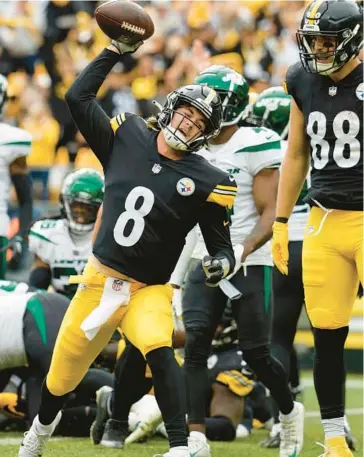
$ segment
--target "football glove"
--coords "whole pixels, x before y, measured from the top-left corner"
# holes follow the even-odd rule
[[[111,40],[111,45],[115,47],[120,54],[121,55],[128,53],[134,53],[143,43],[143,41],[138,41],[137,43],[133,44],[128,44],[122,41],[116,40]]]
[[[284,223],[275,221],[273,225],[272,250],[273,261],[280,272],[285,275],[288,275],[288,264],[289,254],[288,245],[289,241],[288,232],[288,223]]]
[[[217,258],[209,256],[204,256],[202,260],[202,266],[204,273],[206,277],[205,284],[210,287],[216,287],[221,279],[225,278],[229,272],[230,268],[229,262],[227,258]]]
[[[16,235],[8,241],[10,246],[9,248],[12,252],[12,255],[8,263],[8,265],[9,269],[13,270],[17,270],[20,266],[21,261],[24,248],[24,241],[23,237],[19,235]]]

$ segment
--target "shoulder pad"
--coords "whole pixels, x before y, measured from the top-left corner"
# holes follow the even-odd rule
[[[27,156],[30,154],[32,137],[30,133],[23,129],[2,123],[0,125],[0,144],[1,150],[0,155],[6,158],[7,163],[11,163],[19,157]]]
[[[224,173],[223,177],[214,188],[207,198],[207,202],[212,202],[224,207],[231,209],[233,205],[237,191],[237,185],[233,176]]]
[[[133,114],[129,113],[119,113],[117,116],[113,117],[110,121],[111,128],[113,129],[114,134],[116,134],[116,132],[121,125],[126,121],[128,117],[134,116]]]
[[[303,68],[301,62],[297,62],[290,66],[287,71],[286,75],[286,79],[283,86],[287,94],[291,95],[299,107],[301,106],[301,102],[297,99],[299,98],[298,93],[298,89],[301,88],[301,89],[310,84],[307,78],[310,76]],[[297,83],[299,86],[298,88]]]
[[[237,139],[238,141],[235,147],[235,153],[248,153],[259,152],[267,150],[281,149],[281,143],[280,137],[277,133],[270,129],[263,127],[241,127],[238,132]]]

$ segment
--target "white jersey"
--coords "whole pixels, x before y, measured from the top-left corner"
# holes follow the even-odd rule
[[[210,151],[202,151],[202,155],[206,158],[210,158],[212,164],[234,176],[238,189],[231,215],[230,233],[233,246],[237,244],[242,244],[252,231],[260,216],[253,198],[253,179],[263,168],[279,168],[282,160],[282,155],[279,135],[273,131],[265,128],[240,127],[227,143],[219,145],[209,145]],[[270,241],[248,256],[245,262],[246,265],[273,265],[270,250]],[[192,257],[200,259],[207,253],[200,234],[198,243]]]
[[[310,187],[310,175],[308,175],[306,179],[297,202],[289,219],[288,225],[289,231],[289,241],[303,241],[305,228],[308,220],[310,208],[309,204],[305,203],[303,200],[306,195],[309,187]],[[284,155],[287,149],[287,141],[282,141],[282,150]]]
[[[10,195],[11,180],[9,170],[10,164],[20,157],[28,156],[31,150],[31,135],[26,131],[22,129],[0,122],[0,236],[6,236],[9,223],[9,219],[7,214],[8,208],[8,203]]]
[[[2,294],[0,302],[0,370],[10,368],[27,366],[27,360],[23,335],[23,318],[29,298],[33,296],[35,292],[22,293],[14,292],[5,292],[5,295]]]
[[[58,219],[46,219],[35,222],[32,226],[29,233],[29,250],[36,255],[45,263],[49,265],[52,277],[51,284],[56,292],[66,295],[73,295],[77,286],[69,284],[69,276],[81,274],[89,257],[92,252],[92,232],[88,232],[81,236],[71,236],[68,227],[66,219],[62,218]]]

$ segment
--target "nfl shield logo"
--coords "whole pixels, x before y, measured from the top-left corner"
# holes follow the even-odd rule
[[[329,95],[333,97],[334,96],[337,94],[337,88],[336,86],[333,86],[329,87]]]
[[[161,171],[162,167],[160,164],[155,163],[152,168],[152,173],[157,174]]]
[[[120,280],[115,279],[113,282],[112,287],[113,290],[117,292],[121,290],[123,282],[124,281]]]

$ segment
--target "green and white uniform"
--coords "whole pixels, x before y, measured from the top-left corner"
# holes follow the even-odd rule
[[[29,250],[36,255],[45,263],[49,265],[52,277],[51,282],[53,289],[57,292],[72,297],[78,285],[69,285],[69,277],[72,275],[77,275],[81,274],[88,259],[92,251],[92,232],[85,232],[79,235],[71,234],[68,225],[67,219],[61,218],[59,219],[45,219],[35,222],[32,226],[29,233]]]

